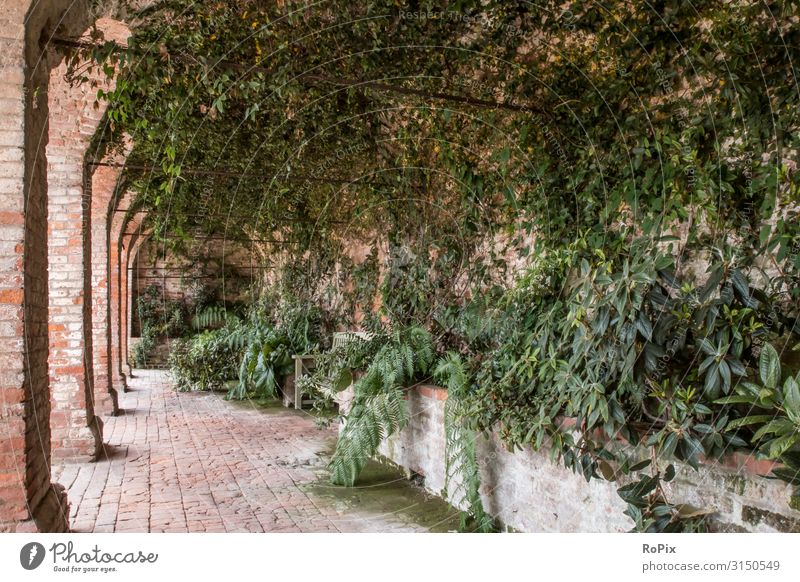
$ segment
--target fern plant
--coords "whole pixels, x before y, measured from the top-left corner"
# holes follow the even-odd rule
[[[400,431],[408,424],[408,410],[402,389],[396,387],[387,391],[363,397],[351,410],[345,426],[340,435],[335,452],[330,464],[332,483],[345,486],[353,486],[360,473],[368,461],[375,453],[383,440]]]
[[[228,393],[227,399],[244,399],[250,394],[263,398],[272,398],[278,395],[281,378],[292,371],[293,367],[292,355],[307,353],[318,346],[320,329],[318,311],[310,307],[299,309],[289,306],[284,309],[281,318],[277,318],[274,313],[269,313],[259,306],[255,306],[245,321],[241,322],[235,316],[227,316],[231,332],[228,337],[229,346],[243,354],[240,364],[238,382]]]
[[[238,319],[235,315],[228,311],[225,306],[219,305],[215,305],[206,307],[198,311],[192,316],[190,324],[193,331],[198,332],[206,329],[219,327],[233,319]]]
[[[495,530],[493,519],[484,509],[480,494],[481,481],[476,452],[476,432],[470,428],[468,422],[469,412],[467,394],[470,378],[462,359],[457,353],[449,352],[439,362],[434,372],[434,378],[448,389],[448,397],[445,403],[445,495],[458,507],[467,507],[461,514],[461,530],[471,529],[480,532],[489,532]]]
[[[417,326],[391,334],[372,360],[364,375],[353,384],[354,394],[353,405],[345,420],[345,426],[340,435],[330,466],[332,483],[337,485],[352,486],[368,461],[376,452],[382,441],[403,429],[408,421],[408,411],[404,391],[415,379],[428,373],[436,356],[431,335],[424,329]]]

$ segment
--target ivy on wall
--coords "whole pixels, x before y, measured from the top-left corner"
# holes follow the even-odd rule
[[[155,235],[181,252],[181,239],[198,230],[249,239],[265,251],[290,257],[277,276],[293,299],[323,308],[342,326],[350,326],[360,309],[373,329],[424,326],[440,353],[450,352],[463,372],[455,422],[465,431],[497,430],[509,446],[549,446],[566,464],[590,479],[648,470],[635,487],[620,490],[639,529],[669,529],[698,520],[666,502],[662,486],[669,470],[626,463],[607,446],[620,436],[690,465],[747,446],[785,463],[782,477],[798,485],[794,383],[800,272],[798,153],[800,10],[796,2],[631,2],[419,1],[323,2],[312,7],[293,2],[198,3],[172,0],[157,3],[142,14],[127,47],[94,43],[75,53],[74,65],[87,57],[117,76],[116,90],[98,96],[109,102],[109,148],[134,139],[124,180],[139,193],[134,208],[146,210]],[[356,263],[346,253],[354,241],[372,241],[367,260]],[[575,429],[558,424],[564,415],[577,419]]]

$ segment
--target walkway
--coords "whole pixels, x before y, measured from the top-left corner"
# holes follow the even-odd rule
[[[130,383],[130,391],[120,395],[121,416],[105,419],[106,458],[92,464],[68,464],[54,469],[54,480],[67,488],[71,505],[71,529],[81,532],[264,532],[415,531],[448,531],[458,523],[452,508],[413,485],[391,470],[373,465],[368,481],[359,488],[349,490],[327,486],[325,467],[335,444],[335,428],[319,430],[308,413],[281,408],[262,408],[250,403],[227,402],[217,393],[177,393],[171,388],[166,372],[138,369]]]

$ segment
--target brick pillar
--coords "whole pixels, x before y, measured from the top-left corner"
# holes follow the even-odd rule
[[[100,166],[96,168],[92,176],[92,194],[91,203],[92,227],[91,240],[92,252],[91,256],[92,274],[92,332],[95,414],[114,415],[118,412],[117,389],[119,378],[114,381],[111,335],[115,324],[111,317],[111,258],[113,253],[109,252],[111,238],[109,214],[109,208],[121,172],[120,168]],[[111,162],[123,161],[115,159]]]
[[[125,210],[129,208],[134,197],[134,192],[125,192],[115,207],[121,211],[111,211],[109,235],[109,308],[110,320],[109,325],[110,337],[111,382],[113,388],[119,393],[127,390],[126,379],[123,369],[124,353],[123,349],[124,341],[122,337],[126,333],[123,321],[122,264],[123,253],[122,246],[122,237],[126,214]]]
[[[133,288],[136,283],[132,270],[139,248],[147,237],[147,233],[141,231],[141,225],[144,215],[136,214],[126,226],[125,230],[128,234],[123,235],[123,242],[121,271],[122,287],[121,291],[123,322],[122,328],[123,350],[123,367],[128,375],[133,374],[129,359],[131,323],[135,306],[133,302]]]
[[[60,459],[94,460],[102,447],[102,424],[94,411],[92,319],[91,306],[92,263],[91,258],[91,202],[84,162],[85,154],[102,118],[102,112],[92,106],[94,91],[87,84],[71,88],[65,79],[66,65],[62,63],[52,71],[49,90],[50,138],[47,148],[48,170],[48,232],[50,335],[49,365],[52,407],[51,420],[53,456]]]
[[[123,234],[121,246],[120,269],[120,279],[121,283],[120,294],[121,336],[121,364],[123,371],[127,377],[131,377],[132,371],[129,362],[129,341],[130,333],[129,316],[130,312],[129,309],[130,297],[128,259],[131,242],[131,237]]]
[[[0,12],[0,532],[62,532],[68,530],[68,509],[64,489],[50,481],[50,405],[47,370],[48,339],[47,322],[48,296],[47,277],[46,168],[43,148],[46,142],[48,117],[46,96],[48,69],[34,45],[26,41],[42,22],[36,15],[28,16],[28,1],[8,0]]]
[[[102,421],[95,415],[95,410],[113,413],[115,406],[108,373],[107,304],[103,297],[107,290],[96,285],[108,282],[107,263],[104,256],[107,245],[108,206],[115,185],[98,181],[99,200],[93,204],[93,174],[85,159],[92,139],[98,130],[105,108],[95,100],[98,89],[110,90],[114,84],[100,70],[87,73],[96,84],[85,83],[71,87],[65,78],[66,66],[62,61],[51,72],[48,96],[50,115],[49,143],[47,147],[49,196],[48,201],[49,231],[48,254],[50,266],[50,378],[53,409],[51,417],[54,456],[63,459],[86,460],[96,458],[102,446]],[[123,23],[101,17],[95,24],[108,41],[124,42],[130,33]]]

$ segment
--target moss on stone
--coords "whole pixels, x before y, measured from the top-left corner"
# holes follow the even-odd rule
[[[418,483],[419,479],[409,480],[399,468],[390,464],[371,460],[367,464],[359,477],[355,487],[341,487],[330,485],[327,472],[321,474],[318,482],[302,487],[307,493],[333,501],[337,508],[345,517],[349,516],[363,522],[368,522],[370,516],[382,516],[391,515],[398,525],[419,531],[440,532],[456,531],[459,525],[459,511],[437,496],[428,492]]]
[[[800,520],[752,506],[745,505],[742,510],[742,519],[746,522],[755,525],[764,524],[780,532],[791,533],[800,533]]]

